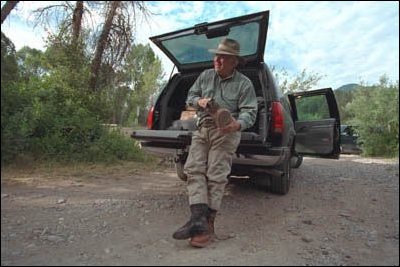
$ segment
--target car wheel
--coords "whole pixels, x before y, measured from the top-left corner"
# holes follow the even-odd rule
[[[299,168],[303,161],[303,156],[299,155],[295,156],[294,155],[291,159],[291,167],[294,168]]]
[[[292,174],[291,162],[290,157],[289,158],[285,160],[279,168],[283,173],[281,176],[272,176],[271,179],[271,192],[284,195],[288,193],[290,185],[290,182]]]
[[[183,181],[187,181],[187,176],[184,172],[184,163],[180,161],[178,161],[178,163],[177,161],[175,165],[176,167],[176,171],[179,178]]]

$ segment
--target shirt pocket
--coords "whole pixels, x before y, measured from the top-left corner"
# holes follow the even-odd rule
[[[215,91],[213,87],[212,86],[209,86],[205,87],[202,91],[201,97],[204,98],[213,98],[215,94]]]
[[[221,93],[221,100],[223,101],[223,105],[227,105],[226,106],[230,111],[234,111],[237,110],[238,106],[239,96],[240,98],[239,92],[235,91],[222,90]]]
[[[222,97],[228,101],[238,101],[239,98],[241,94],[241,88],[240,83],[236,81],[233,81],[227,84],[224,84],[224,86],[222,86]]]

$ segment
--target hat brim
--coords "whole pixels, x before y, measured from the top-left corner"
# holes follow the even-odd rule
[[[211,53],[218,54],[230,55],[235,56],[238,58],[240,64],[242,64],[242,65],[246,63],[245,59],[239,55],[226,51],[215,49],[209,49],[207,50]]]
[[[208,50],[210,53],[219,54],[231,55],[239,57],[241,57],[237,54],[236,54],[226,51],[215,49],[208,49]]]

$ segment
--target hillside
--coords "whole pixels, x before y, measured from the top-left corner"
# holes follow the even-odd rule
[[[355,83],[351,83],[349,84],[343,85],[336,89],[336,90],[343,91],[349,91],[353,90],[359,86],[361,85]]]

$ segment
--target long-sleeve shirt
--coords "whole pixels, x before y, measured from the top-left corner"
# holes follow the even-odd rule
[[[235,70],[232,75],[224,79],[222,79],[214,69],[209,69],[202,72],[189,90],[186,104],[196,108],[199,121],[200,121],[209,115],[200,109],[197,103],[200,98],[213,98],[218,103],[221,108],[225,108],[229,110],[234,118],[240,123],[242,131],[252,126],[255,122],[257,114],[257,101],[253,84],[250,79],[241,73]]]

